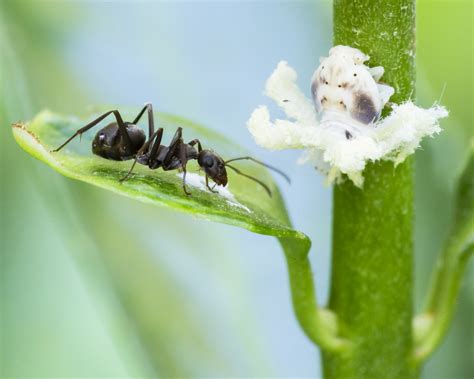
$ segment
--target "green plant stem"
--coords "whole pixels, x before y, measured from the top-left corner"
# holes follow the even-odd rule
[[[304,244],[292,238],[278,238],[284,250],[289,274],[291,292],[294,310],[299,323],[305,333],[314,343],[319,345],[323,349],[334,352],[341,352],[347,350],[350,346],[348,341],[338,337],[338,329],[337,320],[335,314],[328,310],[318,308],[315,293],[313,279],[313,274],[308,257],[308,253],[310,249],[310,243],[308,239]]]
[[[333,257],[331,290],[329,308],[337,314],[342,336],[350,340],[353,346],[346,354],[339,354],[323,351],[323,361],[325,378],[392,378],[411,378],[416,376],[416,369],[411,360],[412,339],[413,235],[413,179],[412,160],[408,159],[395,168],[392,162],[379,162],[368,165],[364,172],[365,182],[362,190],[354,186],[350,180],[334,187],[333,234]],[[413,0],[335,0],[334,5],[334,45],[348,45],[359,49],[370,56],[369,66],[382,66],[386,69],[382,80],[395,88],[395,94],[391,100],[398,103],[408,99],[414,90],[414,63],[415,5]]]
[[[456,301],[469,258],[474,254],[474,155],[471,150],[469,159],[458,186],[456,202],[455,221],[451,234],[447,241],[445,248],[438,260],[433,276],[424,312],[416,317],[414,321],[414,335],[415,339],[414,360],[418,365],[434,351],[441,341],[449,326],[456,306]]]

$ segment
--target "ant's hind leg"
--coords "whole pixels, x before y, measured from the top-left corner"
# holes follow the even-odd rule
[[[53,150],[50,151],[52,152],[56,152],[60,150],[70,142],[76,137],[82,135],[82,134],[96,125],[113,112],[114,111],[109,111],[102,115],[85,126],[79,129],[68,139],[61,145],[57,148]]]
[[[113,110],[105,113],[99,117],[83,127],[79,129],[68,139],[61,145],[57,148],[50,152],[57,152],[60,150],[70,142],[76,137],[81,135],[90,129],[95,126],[104,119],[111,114],[114,114],[121,134],[124,141],[127,146],[131,146],[131,141],[128,132],[119,112],[117,110]]]
[[[148,135],[150,139],[153,134],[154,134],[154,121],[152,104],[150,103],[146,103],[142,109],[136,117],[132,123],[135,125],[137,124],[144,113],[147,110],[149,131]]]

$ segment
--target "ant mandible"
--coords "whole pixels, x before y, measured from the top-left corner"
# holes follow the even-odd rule
[[[226,186],[228,181],[226,167],[230,168],[238,174],[254,181],[263,187],[271,197],[271,192],[268,186],[258,179],[242,172],[228,163],[239,160],[250,160],[266,167],[280,174],[290,183],[288,176],[278,169],[248,156],[235,158],[225,161],[216,153],[211,150],[203,149],[199,139],[194,139],[187,143],[183,143],[182,128],[178,127],[171,142],[168,146],[162,145],[163,128],[154,131],[153,107],[151,103],[147,103],[132,122],[124,122],[118,110],[110,110],[78,130],[60,146],[51,152],[56,152],[60,150],[75,138],[92,128],[112,113],[116,120],[98,131],[92,143],[92,153],[109,160],[122,161],[134,159],[132,166],[126,175],[119,182],[127,180],[130,176],[137,162],[147,166],[153,170],[161,167],[164,171],[179,169],[183,170],[183,189],[186,195],[191,195],[186,188],[186,166],[188,161],[196,159],[200,168],[204,170],[206,186],[211,192],[218,192],[213,189],[216,185]],[[146,140],[144,131],[136,125],[146,110],[148,118],[148,140]],[[209,177],[216,183],[211,189],[209,185]]]

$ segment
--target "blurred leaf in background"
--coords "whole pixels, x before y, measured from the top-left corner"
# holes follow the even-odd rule
[[[415,170],[416,186],[415,222],[416,260],[415,282],[416,286],[416,309],[420,309],[428,287],[431,272],[452,224],[454,208],[454,193],[457,180],[466,162],[469,143],[474,138],[473,101],[473,32],[472,28],[473,6],[472,1],[436,1],[420,0],[417,5],[417,98],[422,105],[430,105],[438,100],[450,110],[450,115],[443,123],[443,132],[436,138],[426,141],[417,153]],[[472,361],[474,320],[474,283],[472,263],[468,268],[451,329],[442,345],[428,361],[422,375],[427,378],[470,378],[474,369]]]

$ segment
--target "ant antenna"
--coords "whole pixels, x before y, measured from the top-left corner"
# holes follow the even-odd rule
[[[239,160],[252,160],[252,161],[272,170],[279,174],[290,184],[291,184],[291,180],[290,179],[285,173],[278,169],[274,167],[249,156],[244,156],[246,157],[240,157],[231,159],[224,162],[225,166],[227,163]]]
[[[248,178],[256,182],[262,186],[266,191],[271,198],[272,196],[272,195],[271,191],[267,185],[261,181],[253,177],[242,172],[236,168],[230,165],[226,164],[225,165],[225,166],[230,168],[238,174]]]

